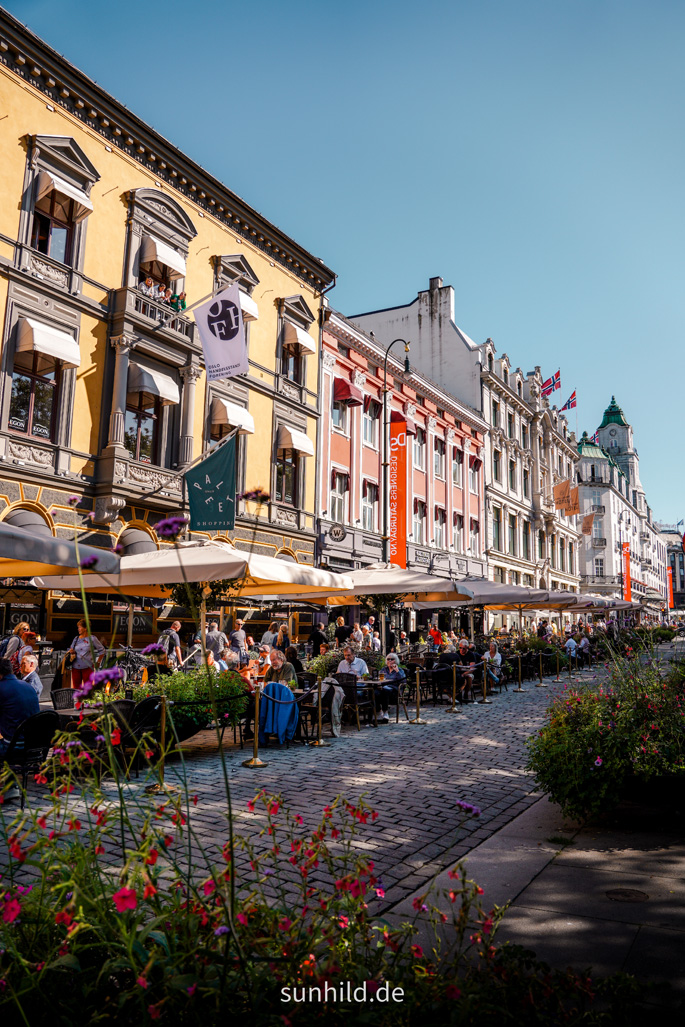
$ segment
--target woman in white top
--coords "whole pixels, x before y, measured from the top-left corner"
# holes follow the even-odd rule
[[[502,657],[498,650],[497,642],[491,641],[489,648],[489,653],[483,656],[484,669],[488,679],[498,685],[501,674]]]
[[[360,626],[360,622],[355,622],[353,630],[351,636],[351,640],[357,644],[361,644],[363,640],[363,633]]]

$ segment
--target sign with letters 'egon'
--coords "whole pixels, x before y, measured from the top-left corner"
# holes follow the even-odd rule
[[[389,561],[403,568],[407,567],[406,556],[407,535],[406,524],[406,489],[407,467],[407,421],[394,421],[390,421],[389,439],[389,485],[387,501],[389,502]]]
[[[186,472],[185,476],[190,512],[190,530],[195,531],[207,531],[233,529],[235,525],[235,459],[236,441],[235,436],[208,457]]]
[[[232,377],[249,371],[244,327],[238,285],[234,283],[207,302],[194,309],[194,314],[201,340],[205,361],[207,380],[212,381]]]

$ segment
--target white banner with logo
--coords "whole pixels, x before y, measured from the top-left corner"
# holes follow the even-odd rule
[[[231,377],[248,372],[248,361],[245,335],[238,284],[233,284],[193,311],[197,325],[203,350],[206,368],[207,380],[212,381]]]

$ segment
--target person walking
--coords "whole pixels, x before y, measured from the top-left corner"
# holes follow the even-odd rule
[[[170,627],[162,631],[158,639],[158,644],[162,645],[171,667],[179,666],[183,663],[180,636],[181,624],[179,620],[175,620]]]
[[[91,678],[97,662],[98,667],[105,655],[105,648],[96,636],[88,634],[88,627],[85,619],[80,619],[77,624],[78,633],[72,642],[69,651],[69,655],[71,659],[71,688],[79,688]]]
[[[19,661],[18,654],[24,643],[24,635],[31,631],[30,624],[24,621],[20,621],[15,627],[7,643],[3,657],[11,662],[14,672],[18,671],[19,667]]]
[[[246,638],[246,634],[243,628],[244,620],[236,619],[234,628],[230,633],[228,639],[229,646],[232,651],[236,652],[239,656],[241,663],[246,662],[247,657]]]
[[[215,660],[219,661],[225,648],[229,647],[229,641],[225,633],[219,630],[218,622],[211,621],[205,636],[205,647],[214,654]]]
[[[322,644],[326,643],[327,640],[320,623],[315,623],[308,640],[308,643],[312,645],[312,657],[316,657],[320,655],[320,649]]]
[[[278,634],[278,623],[274,621],[270,623],[268,630],[264,632],[261,638],[261,644],[270,646],[274,645],[276,639]]]
[[[287,623],[283,621],[279,628],[276,640],[273,644],[275,648],[283,652],[291,645]]]

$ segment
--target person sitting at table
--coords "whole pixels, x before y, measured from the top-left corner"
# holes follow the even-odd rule
[[[488,653],[483,655],[483,665],[486,676],[486,681],[490,681],[494,684],[498,684],[501,676],[502,668],[502,657],[498,650],[498,644],[491,640]]]
[[[288,685],[297,680],[296,670],[291,663],[287,661],[284,652],[278,649],[273,649],[270,654],[270,665],[267,669],[263,679],[266,684],[272,681],[281,682]]]
[[[346,645],[343,652],[344,658],[339,664],[337,669],[337,673],[353,674],[358,681],[365,675],[369,674],[368,666],[364,660],[354,654],[351,645]]]
[[[293,667],[297,674],[300,674],[304,672],[304,668],[297,655],[297,651],[294,646],[289,646],[285,651],[285,660]]]
[[[37,672],[38,662],[38,656],[34,653],[27,653],[21,658],[20,667],[21,680],[30,685],[35,691],[37,696],[40,698],[43,688],[43,684],[41,679]]]
[[[16,729],[24,720],[40,712],[38,697],[34,688],[28,683],[17,678],[13,673],[10,661],[5,659],[0,659],[0,757],[6,753]]]
[[[474,682],[476,678],[478,667],[478,656],[474,647],[473,652],[470,648],[467,638],[460,638],[458,646],[458,650],[455,656],[451,662],[455,663],[462,678],[462,682],[460,688],[460,701],[463,701],[464,692],[468,689],[473,690]]]
[[[322,656],[327,655],[330,650],[330,645],[327,641],[320,644],[320,650],[319,655]]]
[[[377,717],[378,722],[387,723],[389,719],[388,712],[388,704],[397,702],[399,687],[406,682],[405,672],[401,669],[398,657],[393,653],[389,653],[386,658],[386,669],[380,673],[384,675],[384,680],[374,684],[374,688],[377,706],[380,706],[380,712]]]

